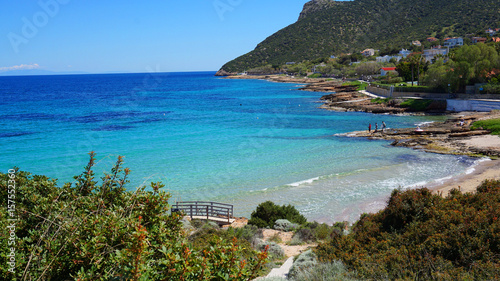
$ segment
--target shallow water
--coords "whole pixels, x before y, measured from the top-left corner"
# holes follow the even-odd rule
[[[384,122],[391,128],[414,126],[418,123],[442,120],[442,117],[395,116],[348,112],[334,112],[318,109],[321,93],[298,91],[296,85],[254,80],[226,80],[213,77],[213,73],[198,73],[124,74],[14,77],[0,77],[0,92],[2,99],[0,106],[0,168],[4,171],[15,166],[36,174],[44,174],[66,182],[82,171],[88,160],[88,151],[96,151],[98,163],[95,168],[97,176],[110,169],[119,154],[125,156],[125,165],[132,170],[129,190],[152,181],[162,181],[176,200],[209,200],[234,203],[236,215],[248,216],[258,203],[269,199],[281,204],[293,204],[309,218],[330,222],[338,220],[355,220],[361,213],[375,211],[383,207],[387,197],[394,188],[421,185],[432,180],[463,173],[474,164],[474,160],[464,157],[431,154],[403,148],[390,147],[389,142],[350,138],[337,134],[367,129],[368,123]]]

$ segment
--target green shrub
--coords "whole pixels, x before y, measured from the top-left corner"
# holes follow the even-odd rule
[[[401,280],[496,280],[500,274],[500,220],[500,181],[486,181],[477,188],[476,194],[463,194],[456,189],[451,191],[448,197],[444,198],[431,192],[426,188],[404,191],[396,190],[392,193],[386,208],[375,214],[364,214],[356,223],[348,235],[332,235],[331,241],[320,244],[317,248],[318,257],[323,262],[331,262],[340,260],[361,279],[380,280],[380,279]]]
[[[330,263],[320,263],[313,266],[304,270],[299,271],[296,273],[294,273],[294,278],[291,280],[300,281],[352,281],[357,280],[352,277],[353,274],[348,272],[342,262],[338,261],[335,261]]]
[[[346,82],[341,85],[344,86],[357,86],[357,89],[358,91],[365,90],[368,85],[368,83],[356,81],[351,81],[353,82]]]
[[[308,76],[308,78],[321,78],[322,76],[322,74],[320,73],[315,73],[313,74]]]
[[[269,227],[269,228],[273,227],[276,220],[281,219],[286,219],[291,222],[301,225],[307,222],[307,219],[302,215],[299,212],[294,206],[290,205],[285,205],[281,206],[277,205],[270,201],[266,201],[258,205],[255,211],[252,212],[251,217],[248,223],[249,224],[257,226],[263,228]]]
[[[256,239],[263,238],[263,234],[261,230],[256,226],[252,225],[246,225],[243,227],[239,228],[235,228],[229,227],[227,230],[228,234],[231,236],[237,237],[239,239],[243,239],[251,243],[253,243]]]
[[[322,224],[313,230],[317,239],[321,240],[325,240],[326,239],[330,236],[332,232],[332,228],[326,224]]]
[[[283,257],[284,257],[284,250],[279,245],[274,242],[264,241],[259,241],[258,245],[257,243],[257,249],[260,251],[264,251],[267,247],[267,252],[272,259],[279,259]]]
[[[484,91],[489,94],[500,94],[500,84],[494,84],[490,83],[486,85],[484,85]]]
[[[300,237],[298,237],[294,236],[287,244],[291,246],[295,246],[304,244],[304,241],[301,240]]]
[[[316,237],[313,231],[314,230],[312,230],[308,228],[302,228],[296,232],[293,237],[291,242],[289,243],[292,245],[296,245],[304,243],[314,242],[316,239]]]
[[[400,104],[400,106],[404,108],[408,108],[413,111],[425,111],[433,101],[432,100],[418,99],[408,99]]]
[[[403,82],[403,78],[401,77],[392,77],[384,81],[388,84],[394,84]]]
[[[231,241],[241,249],[238,258],[242,260],[250,260],[255,257],[255,252],[250,242],[244,239],[240,239],[227,230],[223,229],[215,228],[203,227],[188,237],[188,244],[189,248],[195,251],[201,251],[206,250],[208,244],[212,242],[217,243],[218,240]]]
[[[375,99],[371,99],[371,103],[380,104],[386,104],[391,100],[393,99],[390,98],[373,98]]]
[[[292,279],[297,279],[297,274],[298,276],[299,272],[307,270],[317,265],[318,261],[316,254],[311,250],[307,250],[298,256],[297,258],[294,262],[289,272],[288,277]]]
[[[266,260],[267,253],[253,253],[251,258],[243,259],[244,248],[239,245],[237,241],[214,237],[200,246],[199,250],[189,246],[189,242],[183,235],[181,219],[177,213],[170,214],[168,200],[171,195],[161,190],[163,186],[159,183],[152,183],[148,192],[144,186],[134,191],[127,191],[125,187],[130,170],[121,168],[122,160],[120,156],[110,173],[103,176],[100,181],[95,179],[93,170],[95,153],[90,153],[90,160],[83,173],[75,178],[74,182],[58,188],[56,181],[43,176],[35,176],[17,169],[11,170],[6,174],[0,173],[0,198],[7,198],[9,186],[15,184],[15,212],[11,213],[4,207],[0,209],[0,228],[6,230],[12,214],[16,217],[15,242],[16,268],[15,273],[9,272],[7,265],[10,246],[6,243],[0,243],[0,274],[3,280],[143,280],[214,280],[216,275],[231,276],[235,280],[247,280],[255,277]],[[2,231],[0,235],[0,241],[8,241],[9,231]]]
[[[276,219],[274,226],[272,227],[276,230],[286,231],[287,232],[296,230],[300,226],[297,224],[291,223],[291,222],[285,219],[278,219],[277,221]]]
[[[481,128],[491,131],[491,134],[496,135],[500,135],[500,119],[489,119],[487,120],[482,120],[474,122],[471,128],[475,130]]]

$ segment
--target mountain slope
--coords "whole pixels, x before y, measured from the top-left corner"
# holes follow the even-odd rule
[[[408,47],[411,40],[421,40],[432,35],[443,38],[447,36],[462,36],[500,25],[500,0],[360,0],[341,2],[325,0],[314,0],[305,4],[304,9],[297,22],[275,33],[262,42],[252,51],[225,64],[221,69],[228,72],[237,72],[268,64],[283,64],[289,61],[298,61],[314,59],[344,52],[360,51],[366,48],[374,48],[378,49]]]

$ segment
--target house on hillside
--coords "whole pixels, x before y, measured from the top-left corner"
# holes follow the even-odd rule
[[[421,42],[417,40],[416,41],[412,41],[412,45],[419,46],[421,46]]]
[[[480,43],[486,43],[487,39],[488,38],[480,37],[472,37],[472,42],[473,44]]]
[[[375,54],[375,50],[373,49],[365,49],[365,50],[361,52],[361,54],[368,57],[369,56],[373,56]]]
[[[492,41],[496,43],[500,43],[500,37],[494,37],[493,36]]]
[[[427,62],[432,62],[432,61],[436,56],[441,55],[446,56],[448,53],[448,48],[431,48],[433,49],[428,49],[424,50],[423,55]]]
[[[455,37],[451,38],[446,38],[444,41],[444,47],[455,48],[453,47],[459,46],[463,46],[463,38],[459,37]]]
[[[403,58],[405,58],[411,54],[412,52],[406,49],[402,49],[399,53]]]
[[[490,28],[486,30],[485,33],[490,34],[488,35],[492,36],[496,34],[500,31],[500,28],[492,29]]]
[[[437,38],[433,37],[428,37],[426,40],[429,42],[434,42],[438,40]]]
[[[320,63],[322,64],[315,65],[312,70],[314,73],[318,73],[317,68],[320,67],[324,67],[327,65],[324,63]]]
[[[380,69],[380,74],[381,76],[385,76],[389,73],[397,73],[396,68],[397,67],[385,67]]]

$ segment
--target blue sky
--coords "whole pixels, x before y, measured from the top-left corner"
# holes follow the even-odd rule
[[[80,71],[92,73],[120,72],[177,71],[194,71],[217,70],[226,62],[238,56],[253,50],[257,44],[275,32],[296,21],[306,0],[184,0],[180,1],[166,0],[133,1],[127,0],[108,0],[104,1],[90,0],[18,0],[12,1],[2,0],[0,4],[0,71],[35,68],[59,72],[72,71]]]

